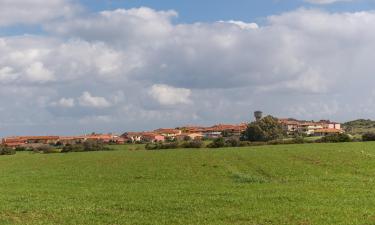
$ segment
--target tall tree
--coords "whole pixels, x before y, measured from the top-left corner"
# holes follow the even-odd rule
[[[242,135],[242,139],[244,140],[251,141],[267,141],[279,139],[285,136],[285,132],[284,132],[280,123],[279,123],[277,118],[271,116],[267,116],[261,119],[261,120],[250,123],[245,131]]]

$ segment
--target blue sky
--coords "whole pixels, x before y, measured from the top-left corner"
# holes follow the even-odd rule
[[[306,2],[302,0],[81,0],[81,3],[85,5],[93,11],[97,11],[120,8],[129,8],[145,6],[160,10],[167,10],[171,9],[176,10],[179,14],[178,21],[187,23],[196,22],[211,22],[221,20],[241,20],[251,22],[263,21],[264,17],[285,12],[294,10],[297,8],[304,7],[311,8],[311,7],[324,9],[333,12],[350,12],[374,9],[375,5],[375,1],[369,0],[358,0],[354,2],[339,2],[332,4],[319,5]]]
[[[81,0],[77,1],[73,0],[73,2],[79,2],[84,8],[90,12],[98,12],[106,10],[112,10],[120,8],[125,8],[125,9],[141,7],[149,7],[158,10],[175,10],[180,15],[173,20],[176,23],[215,22],[221,20],[239,20],[249,22],[255,22],[259,24],[265,23],[267,16],[279,14],[295,10],[299,8],[309,8],[320,9],[332,12],[354,12],[371,10],[375,8],[375,1],[371,0],[359,0],[339,2],[328,4],[312,4],[302,0],[237,0],[233,1],[229,0],[206,0],[202,1],[198,0]],[[38,34],[44,31],[38,26],[25,26],[19,25],[0,29],[0,34],[5,35],[34,34]]]

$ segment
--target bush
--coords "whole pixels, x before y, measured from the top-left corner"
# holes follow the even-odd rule
[[[59,153],[60,151],[56,149],[49,145],[41,145],[43,146],[36,147],[34,150],[34,152],[42,153],[46,154],[55,153]]]
[[[200,140],[194,140],[192,141],[188,141],[183,143],[182,146],[184,148],[202,148],[204,146],[204,142]]]
[[[216,139],[206,147],[210,148],[220,148],[225,147],[225,142],[224,138],[218,138]]]
[[[368,132],[362,135],[362,140],[366,142],[369,141],[375,141],[375,133],[371,132]]]
[[[169,149],[188,148],[201,148],[204,146],[204,142],[200,140],[194,140],[192,141],[188,141],[181,143],[177,141],[173,142],[165,143],[160,142],[156,143],[150,143],[146,144],[145,149],[148,150],[154,150]]]
[[[161,149],[160,146],[160,144],[158,143],[147,143],[145,147],[146,150],[156,150]]]
[[[13,149],[8,147],[2,146],[0,146],[0,155],[12,155],[16,154],[16,151]]]
[[[228,147],[240,147],[241,145],[241,143],[238,139],[232,138],[225,141],[225,146]]]
[[[349,135],[345,134],[333,134],[331,135],[330,135],[323,137],[322,138],[317,140],[316,142],[321,143],[330,143],[347,142],[351,142],[352,140]]]
[[[29,151],[31,150],[25,147],[19,146],[15,148],[16,153],[18,151]]]
[[[76,152],[83,152],[84,150],[84,148],[82,144],[68,144],[66,145],[62,148],[61,153]]]
[[[111,150],[110,148],[106,147],[106,146],[103,142],[92,140],[88,140],[81,144],[69,144],[63,147],[61,152],[63,153],[74,152],[81,152],[100,151],[107,151]]]
[[[169,149],[176,149],[180,147],[179,142],[175,141],[175,142],[164,143],[160,142],[156,143],[147,143],[145,147],[147,151],[148,150],[152,150]]]
[[[86,141],[83,144],[84,151],[107,151],[111,149],[107,147],[106,147],[104,143],[100,141],[90,140]]]

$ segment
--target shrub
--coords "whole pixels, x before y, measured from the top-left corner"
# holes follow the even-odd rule
[[[2,146],[0,146],[0,155],[12,155],[16,154],[16,151],[13,149],[8,147]]]
[[[88,140],[81,144],[69,144],[63,147],[61,152],[63,153],[74,152],[80,152],[99,151],[107,151],[112,150],[106,146],[103,142],[92,140]]]
[[[192,140],[190,136],[186,136],[182,139],[184,139],[184,141],[191,141]]]
[[[216,139],[206,147],[210,148],[220,148],[225,147],[225,142],[224,138],[218,138]]]
[[[163,144],[163,143],[159,146],[161,146],[161,149],[174,149],[179,148],[179,142],[175,141],[174,142],[166,143]]]
[[[175,142],[164,143],[160,142],[156,143],[147,143],[145,147],[147,151],[148,150],[152,150],[169,149],[175,149],[180,147],[179,142],[175,141]]]
[[[84,150],[83,145],[81,144],[68,144],[66,145],[62,148],[61,153],[76,152],[83,152]]]
[[[15,151],[28,151],[31,150],[25,147],[19,146],[15,148]]]
[[[349,135],[345,134],[333,134],[331,135],[330,135],[323,137],[322,138],[317,140],[316,142],[321,143],[330,143],[347,142],[351,142],[352,140]]]
[[[369,141],[375,141],[375,133],[371,132],[368,132],[362,135],[362,140],[366,142]]]
[[[238,139],[232,138],[225,141],[225,146],[230,147],[240,147],[241,145],[241,143]]]
[[[155,150],[160,149],[159,143],[147,143],[145,147],[146,150]]]
[[[188,141],[183,143],[182,146],[184,148],[202,148],[204,146],[204,142],[200,140],[194,140],[192,141]]]
[[[36,147],[34,152],[37,152],[46,154],[55,153],[59,153],[60,151],[56,149],[51,146],[47,145],[43,145],[38,147]]]
[[[111,149],[107,147],[106,147],[104,143],[100,141],[92,140],[88,140],[83,143],[84,152],[85,151],[107,151]]]

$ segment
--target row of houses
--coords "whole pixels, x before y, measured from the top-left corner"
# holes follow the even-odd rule
[[[173,129],[171,128],[163,128],[152,131],[138,132],[126,132],[122,135],[108,134],[94,134],[78,136],[23,136],[9,137],[2,139],[2,144],[9,147],[33,147],[44,144],[61,145],[80,143],[90,140],[100,141],[104,143],[122,144],[130,142],[163,142],[167,140],[199,140],[204,138],[211,139],[228,136],[233,137],[240,137],[241,133],[245,131],[247,127],[247,122],[235,125],[227,124],[220,124],[208,127],[198,126],[185,126]],[[325,136],[331,134],[343,133],[340,123],[332,122],[328,120],[312,121],[297,120],[295,119],[289,118],[287,119],[278,119],[284,130],[288,135],[303,134],[310,136]],[[258,117],[261,117],[258,112]]]
[[[234,135],[238,135],[246,129],[246,124],[234,125],[227,125],[219,124],[211,127],[189,126],[173,129],[167,128],[163,128],[152,131],[140,132],[127,132],[121,135],[109,134],[95,134],[76,136],[16,136],[4,138],[2,140],[2,145],[15,148],[18,147],[37,147],[41,145],[63,145],[81,143],[90,140],[100,141],[109,144],[123,144],[129,142],[163,142],[167,140],[197,140],[205,138],[217,138],[227,134]]]
[[[328,121],[330,120],[310,121],[298,120],[290,118],[286,119],[278,119],[281,124],[284,130],[288,135],[303,134],[310,136],[326,136],[332,134],[337,134],[345,132],[341,128],[341,124],[336,122]]]
[[[100,141],[104,143],[124,144],[127,141],[122,137],[117,135],[111,134],[89,134],[91,135],[73,136],[18,136],[3,138],[2,141],[2,145],[15,148],[18,147],[37,147],[41,145],[47,145],[45,144],[54,145],[63,145],[80,143],[91,140],[96,141]]]
[[[131,142],[156,142],[170,140],[184,140],[188,139],[193,140],[199,140],[205,138],[211,139],[221,137],[226,135],[235,136],[239,136],[246,129],[247,125],[246,123],[236,125],[220,124],[209,127],[195,126],[188,126],[180,127],[175,129],[167,128],[163,128],[152,131],[140,132],[127,132],[122,135],[123,138]]]

